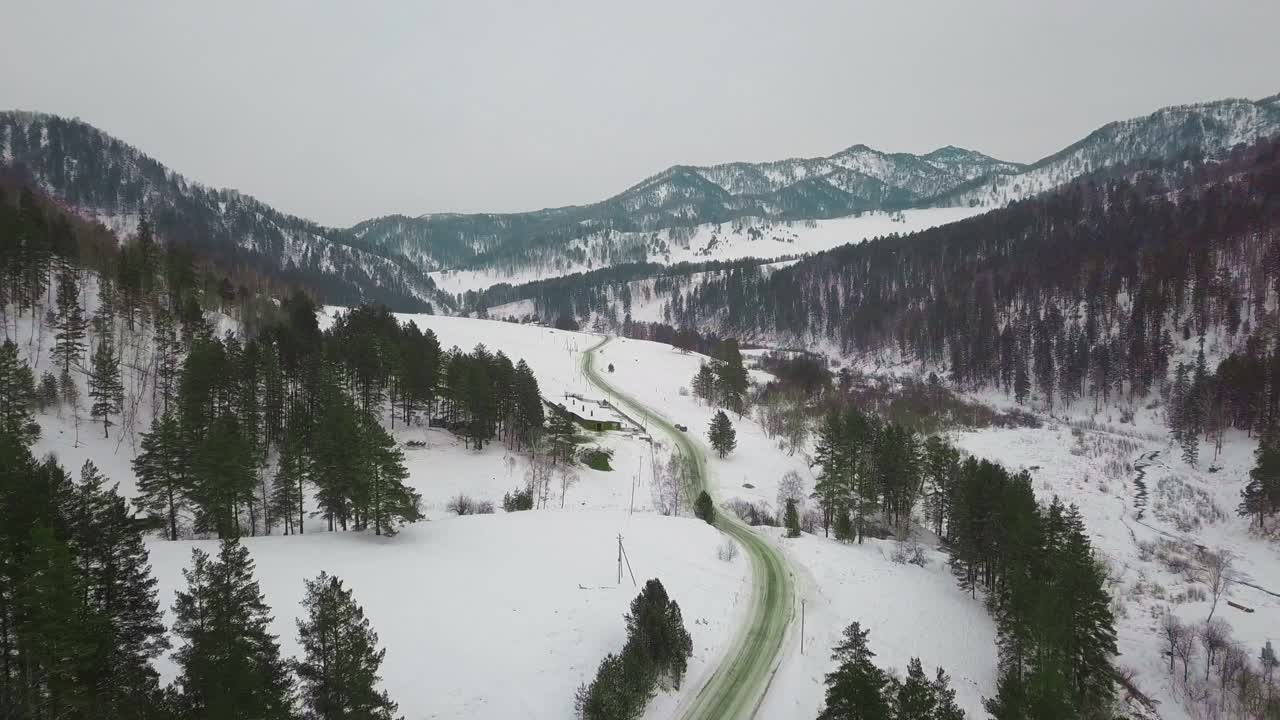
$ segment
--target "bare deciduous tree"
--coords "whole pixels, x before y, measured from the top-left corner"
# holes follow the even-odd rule
[[[1206,663],[1205,680],[1209,679],[1212,665],[1215,658],[1229,643],[1231,639],[1231,627],[1224,621],[1220,619],[1216,621],[1208,621],[1199,628],[1199,638],[1206,651]]]
[[[1183,665],[1183,684],[1185,686],[1189,679],[1189,666],[1196,654],[1196,634],[1189,629],[1184,627],[1183,630],[1176,639],[1174,648],[1174,652]]]
[[[1212,605],[1207,621],[1211,621],[1220,598],[1227,593],[1234,579],[1234,574],[1232,566],[1232,557],[1229,551],[1225,549],[1220,549],[1216,551],[1204,551],[1204,580],[1212,597]]]
[[[790,470],[780,479],[777,492],[777,510],[780,516],[784,512],[787,500],[793,500],[800,515],[804,513],[805,488],[803,479],[796,471]]]
[[[536,508],[544,508],[549,500],[551,483],[555,468],[554,460],[548,453],[535,451],[530,456],[529,464],[525,472],[525,477],[527,488],[531,493]]]
[[[1166,646],[1166,653],[1169,658],[1169,671],[1171,675],[1175,668],[1175,660],[1177,656],[1177,650],[1182,638],[1186,633],[1186,626],[1167,607],[1161,621],[1161,633],[1164,638]]]
[[[562,510],[565,506],[565,501],[568,489],[577,483],[580,479],[578,473],[569,466],[562,464],[557,468],[557,476],[559,480],[560,488],[560,507]]]
[[[669,516],[678,515],[685,503],[686,489],[690,472],[687,460],[678,452],[673,452],[662,467],[655,474],[651,490],[654,507],[661,514]]]

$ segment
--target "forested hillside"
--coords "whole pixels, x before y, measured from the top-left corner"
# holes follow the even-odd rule
[[[347,231],[325,227],[281,212],[253,198],[231,190],[207,188],[176,173],[135,148],[83,122],[38,113],[0,112],[0,168],[12,184],[36,186],[82,217],[101,222],[123,235],[132,235],[145,213],[157,238],[230,271],[251,271],[280,285],[303,284],[332,304],[354,305],[366,301],[387,303],[405,310],[420,310],[440,301],[425,270],[398,257],[380,254],[359,246]]]
[[[1117,395],[1140,398],[1169,382],[1179,360],[1194,354],[1201,338],[1222,357],[1237,353],[1229,369],[1245,376],[1223,378],[1219,420],[1243,428],[1272,425],[1280,398],[1274,328],[1280,266],[1280,154],[1272,141],[1236,151],[1226,163],[1194,163],[1105,182],[1081,181],[1061,191],[961,222],[904,237],[890,237],[825,253],[765,275],[756,268],[735,268],[688,291],[672,308],[675,325],[717,328],[724,334],[819,344],[849,355],[879,354],[944,370],[962,388],[998,387],[1025,399],[1033,390],[1047,406],[1084,399],[1097,404]]]
[[[518,451],[540,437],[544,418],[539,386],[527,364],[484,349],[443,349],[432,332],[396,320],[383,305],[358,306],[321,331],[314,301],[298,289],[279,297],[223,291],[246,281],[192,257],[183,245],[159,243],[146,216],[124,243],[98,226],[72,217],[28,188],[0,195],[0,581],[0,717],[63,718],[295,717],[298,707],[322,716],[335,694],[353,697],[366,718],[392,718],[397,705],[376,688],[382,656],[367,621],[340,580],[323,574],[309,583],[298,637],[305,654],[297,663],[282,658],[242,536],[352,530],[387,536],[421,517],[418,494],[409,486],[402,451],[384,425],[437,416],[476,449],[495,439]],[[44,424],[87,444],[91,436],[137,440],[132,477],[106,478],[91,461],[74,478],[53,455],[40,460],[31,452]],[[142,537],[149,533],[169,538],[221,538],[216,559],[196,548],[167,634]],[[344,637],[344,673],[335,674],[316,635]],[[153,661],[176,643],[177,682],[162,688]]]
[[[701,228],[737,221],[758,224],[838,218],[871,211],[946,207],[996,207],[1058,187],[1084,174],[1111,167],[1195,156],[1215,157],[1280,130],[1280,106],[1275,97],[1257,101],[1229,100],[1166,108],[1146,117],[1110,123],[1062,150],[1028,166],[995,159],[976,151],[949,146],[925,154],[887,153],[859,144],[825,157],[705,166],[675,165],[611,197],[591,204],[512,213],[393,215],[369,219],[346,229],[328,228],[284,213],[232,190],[214,190],[193,182],[130,146],[81,121],[27,112],[0,112],[0,164],[19,181],[34,183],[78,213],[131,235],[145,211],[158,237],[191,246],[197,254],[228,267],[243,267],[282,282],[303,282],[327,302],[352,305],[375,300],[404,311],[420,311],[427,303],[449,306],[449,296],[439,294],[427,272],[448,269],[486,270],[514,274],[533,268],[570,268],[658,261]]]

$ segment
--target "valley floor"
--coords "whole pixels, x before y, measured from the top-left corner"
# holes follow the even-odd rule
[[[404,446],[410,484],[422,494],[427,518],[392,538],[320,531],[317,519],[302,537],[261,537],[248,540],[286,655],[296,652],[294,624],[305,579],[325,570],[343,578],[363,604],[387,651],[384,683],[407,717],[566,717],[575,687],[591,678],[604,654],[621,649],[623,615],[636,590],[627,574],[617,582],[617,536],[621,533],[637,582],[658,576],[681,606],[695,646],[683,692],[656,697],[647,717],[666,717],[712,673],[745,616],[752,577],[745,555],[728,563],[716,558],[725,536],[693,517],[670,518],[653,512],[652,470],[673,448],[659,432],[648,438],[643,417],[638,429],[598,434],[591,441],[615,451],[612,472],[578,469],[580,480],[547,510],[457,518],[445,506],[459,492],[500,504],[502,494],[522,484],[526,462],[495,444],[473,452],[448,432],[398,424],[393,434]],[[1047,417],[1042,428],[970,430],[950,433],[964,451],[1031,472],[1041,502],[1056,494],[1080,507],[1095,544],[1111,569],[1122,668],[1132,669],[1135,685],[1158,702],[1154,712],[1167,720],[1192,718],[1161,654],[1158,622],[1166,608],[1192,624],[1210,613],[1195,566],[1196,544],[1233,551],[1239,578],[1216,609],[1254,656],[1264,640],[1280,643],[1280,556],[1275,545],[1253,535],[1233,510],[1252,460],[1253,439],[1231,435],[1216,463],[1205,444],[1200,468],[1187,466],[1165,440],[1157,411],[1141,412],[1135,424]],[[946,670],[969,717],[983,717],[982,699],[995,691],[995,630],[981,602],[957,587],[942,553],[926,545],[924,568],[893,561],[893,540],[846,546],[816,534],[788,540],[773,528],[756,530],[786,556],[794,573],[794,611],[805,615],[793,619],[760,717],[814,717],[823,702],[822,676],[831,670],[830,648],[853,620],[867,628],[879,664],[902,671],[911,656]],[[484,345],[530,363],[547,398],[599,395],[581,372],[582,353],[600,341],[598,336],[474,319],[420,315],[399,317],[433,329],[445,347]],[[689,441],[701,445],[714,410],[688,394],[688,384],[704,358],[656,343],[616,339],[601,348],[597,367],[615,366],[608,383],[687,428]],[[735,499],[774,506],[781,475],[795,470],[811,491],[815,477],[806,452],[786,453],[750,418],[734,418],[738,448],[723,460],[708,453],[708,484],[721,507]],[[89,422],[47,413],[37,453],[55,452],[71,470],[90,458],[128,495],[134,494],[131,460],[151,410],[142,400],[133,433],[115,427],[109,440]],[[213,548],[211,540],[148,543],[166,610],[194,547]],[[13,333],[39,372],[48,361],[48,343],[20,327]],[[161,658],[160,669],[172,675],[171,659]],[[1254,612],[1228,607],[1227,599]]]

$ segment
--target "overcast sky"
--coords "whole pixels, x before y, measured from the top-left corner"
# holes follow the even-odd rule
[[[860,142],[888,151],[925,152],[948,143],[973,148],[1003,159],[1028,162],[1051,153],[1109,120],[1144,114],[1165,105],[1234,96],[1259,97],[1280,92],[1280,2],[1266,0],[874,1],[734,0],[730,2],[563,0],[462,1],[454,3],[273,1],[157,2],[9,2],[0,15],[0,106],[79,117],[127,141],[194,180],[243,190],[283,210],[339,226],[390,212],[509,211],[596,201],[670,165],[825,155]]]

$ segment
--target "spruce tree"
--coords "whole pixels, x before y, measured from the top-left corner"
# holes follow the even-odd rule
[[[742,358],[737,341],[733,339],[727,339],[720,344],[715,353],[718,362],[714,368],[716,377],[716,388],[719,399],[723,405],[741,416],[745,409],[749,384],[749,377]]]
[[[866,644],[869,631],[862,630],[859,623],[854,622],[843,632],[843,639],[833,650],[832,659],[838,663],[837,669],[825,676],[825,706],[817,720],[888,720],[892,717],[891,710],[885,691],[888,679],[883,672],[872,663],[873,653]]]
[[[704,490],[699,493],[694,504],[694,516],[710,524],[714,525],[715,519],[715,507],[711,496]]]
[[[87,323],[80,301],[80,290],[76,270],[68,265],[64,265],[59,272],[57,282],[55,326],[55,344],[53,353],[63,372],[69,373],[73,366],[78,366],[84,354]]]
[[[306,581],[306,595],[303,600],[306,617],[297,621],[298,639],[305,657],[296,664],[305,718],[309,720],[392,720],[398,708],[385,691],[377,688],[380,679],[378,672],[386,652],[377,648],[378,638],[361,608],[339,578],[322,573],[316,579]]]
[[[679,689],[687,666],[687,659],[692,653],[691,638],[684,624],[678,603],[669,597],[661,582],[655,578],[647,581],[641,592],[632,602],[626,618],[626,624],[629,641],[624,655],[640,652],[659,677],[668,680],[673,688]]]
[[[712,420],[709,427],[708,436],[711,445],[721,459],[725,457],[736,447],[736,433],[726,413],[722,410],[718,410]]]
[[[119,364],[113,348],[112,332],[100,332],[100,338],[93,356],[88,382],[89,394],[93,401],[90,410],[90,417],[101,420],[104,430],[104,438],[109,436],[109,428],[114,424],[110,418],[121,411],[123,391],[120,375]]]
[[[192,489],[188,469],[188,460],[177,421],[172,415],[166,414],[154,419],[150,432],[143,434],[140,452],[132,462],[137,481],[139,507],[164,526],[169,540],[178,540],[178,520],[189,508],[189,500]]]
[[[790,538],[800,538],[801,532],[799,514],[796,507],[796,500],[789,497],[786,501],[784,516],[784,522],[786,529],[786,535]]]
[[[253,574],[254,566],[247,549],[234,538],[223,540],[217,561],[198,548],[193,551],[191,567],[183,571],[188,587],[175,595],[173,633],[184,642],[174,654],[178,669],[179,702],[187,715],[208,720],[287,720],[293,718],[294,688],[288,665],[281,657],[276,637],[268,632],[272,617]]]

